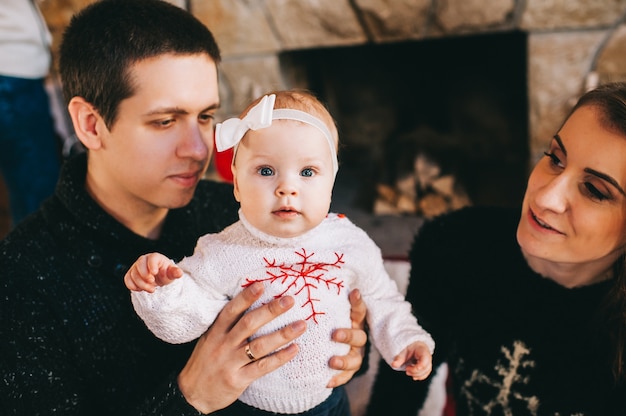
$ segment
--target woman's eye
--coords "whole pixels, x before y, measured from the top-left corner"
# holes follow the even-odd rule
[[[555,166],[562,167],[564,167],[563,166],[560,159],[553,153],[549,152],[544,152],[544,155],[550,158],[550,163]]]
[[[314,173],[313,169],[309,168],[306,168],[301,171],[301,176],[308,177],[310,177],[314,175]]]
[[[586,190],[588,194],[592,199],[596,199],[600,201],[602,201],[606,200],[610,198],[610,195],[607,195],[601,192],[599,189],[589,182],[584,182],[583,186]]]
[[[272,176],[273,174],[274,173],[272,168],[268,167],[261,167],[260,169],[259,167],[258,173],[262,176]]]

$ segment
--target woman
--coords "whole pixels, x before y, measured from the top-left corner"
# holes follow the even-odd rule
[[[626,329],[626,193],[626,84],[615,83],[602,86],[582,96],[552,140],[549,147],[530,175],[521,211],[501,208],[468,208],[431,220],[421,228],[410,253],[412,268],[407,296],[424,328],[431,333],[437,345],[432,365],[448,362],[451,395],[458,415],[626,415],[626,380],[624,360]],[[408,381],[381,366],[368,411],[370,415],[380,415],[389,405],[388,397],[394,397],[394,415],[415,415],[422,404],[428,384]]]

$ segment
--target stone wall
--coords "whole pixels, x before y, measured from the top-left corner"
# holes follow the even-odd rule
[[[530,163],[534,164],[578,95],[588,87],[607,80],[626,79],[626,0],[221,0],[179,0],[172,2],[191,11],[214,32],[224,56],[220,84],[224,115],[237,114],[249,100],[267,90],[288,87],[306,87],[299,78],[281,63],[280,53],[305,49],[383,43],[520,30],[528,34],[527,63]],[[53,32],[56,48],[62,31],[73,13],[94,0],[49,0],[43,2],[42,10]]]

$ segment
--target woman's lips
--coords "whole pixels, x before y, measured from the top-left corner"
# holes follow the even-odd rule
[[[562,232],[554,228],[547,223],[542,220],[537,216],[536,216],[532,210],[529,210],[529,221],[533,227],[542,231],[549,231],[554,233],[563,234]]]

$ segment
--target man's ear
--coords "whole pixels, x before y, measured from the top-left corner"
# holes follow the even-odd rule
[[[68,112],[71,117],[75,132],[79,140],[87,149],[92,150],[99,149],[102,145],[101,137],[102,133],[101,129],[105,126],[101,116],[93,106],[82,97],[73,97],[68,104]]]

